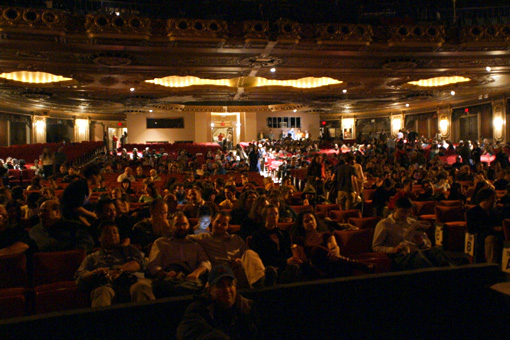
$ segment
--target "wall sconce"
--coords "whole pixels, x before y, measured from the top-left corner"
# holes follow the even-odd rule
[[[502,141],[504,138],[504,131],[503,124],[504,126],[504,121],[502,117],[497,117],[493,119],[493,124],[494,128],[493,135],[495,140],[498,141]]]
[[[75,122],[77,126],[80,131],[85,131],[87,129],[89,121],[85,119],[76,119]]]
[[[211,123],[211,128],[212,128],[216,125],[214,123]]]
[[[35,122],[35,126],[36,130],[40,131],[44,129],[46,126],[46,124],[44,120],[38,120],[36,121]]]
[[[493,124],[495,129],[502,129],[503,127],[503,119],[501,117],[497,117],[493,119]]]
[[[402,126],[402,119],[400,118],[393,118],[392,121],[392,132],[395,136],[398,133]]]

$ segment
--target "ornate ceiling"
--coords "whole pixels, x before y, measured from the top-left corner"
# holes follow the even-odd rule
[[[264,21],[228,22],[220,20],[188,19],[149,19],[134,15],[97,14],[77,15],[50,9],[24,9],[13,7],[0,7],[0,73],[23,71],[44,72],[71,78],[72,81],[37,85],[0,78],[0,109],[5,112],[30,113],[45,113],[51,116],[82,115],[96,118],[122,120],[127,112],[147,112],[153,110],[204,111],[223,111],[226,105],[229,111],[281,111],[294,110],[322,113],[324,117],[340,114],[385,115],[391,112],[428,112],[444,106],[484,102],[510,94],[510,25],[467,26],[462,28],[447,28],[434,24],[413,25],[375,26],[356,24],[307,24],[281,20],[272,25]],[[308,77],[330,77],[342,83],[313,88],[298,88],[287,86],[254,86],[255,77],[277,80],[295,80]],[[182,87],[166,87],[145,81],[170,76],[189,76],[205,79],[231,79],[231,86],[197,85]],[[440,76],[464,76],[471,81],[439,87],[419,87],[407,82]]]

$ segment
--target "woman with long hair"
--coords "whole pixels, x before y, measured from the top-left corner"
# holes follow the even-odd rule
[[[317,216],[312,212],[306,211],[298,214],[297,220],[292,229],[292,233],[294,244],[293,248],[294,253],[299,254],[300,259],[309,266],[306,271],[307,266],[302,266],[302,269],[307,276],[316,277],[338,277],[352,275],[353,271],[356,269],[369,273],[373,271],[373,266],[342,256],[334,235],[327,231],[323,231],[319,224]]]

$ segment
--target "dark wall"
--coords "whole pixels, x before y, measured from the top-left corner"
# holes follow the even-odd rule
[[[510,315],[507,305],[491,296],[487,287],[497,281],[500,272],[496,265],[474,265],[462,267],[423,270],[404,273],[393,273],[280,286],[246,292],[242,295],[257,300],[262,320],[261,329],[266,335],[266,339],[314,340],[319,339],[473,339],[477,338],[508,339],[508,322]],[[0,339],[171,339],[184,310],[191,300],[187,298],[177,298],[142,304],[129,304],[100,309],[63,313],[42,317],[33,317],[7,322],[0,322]]]

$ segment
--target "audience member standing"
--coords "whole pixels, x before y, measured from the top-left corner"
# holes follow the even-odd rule
[[[333,176],[333,180],[336,184],[338,193],[337,202],[342,206],[343,210],[347,210],[352,209],[354,204],[355,198],[355,188],[353,180],[356,176],[356,172],[354,166],[354,157],[351,153],[347,153],[344,157],[345,163],[338,166]]]
[[[41,164],[43,165],[44,176],[47,178],[52,175],[53,175],[53,171],[55,159],[54,153],[48,148],[50,147],[44,147],[43,151],[40,157]]]

